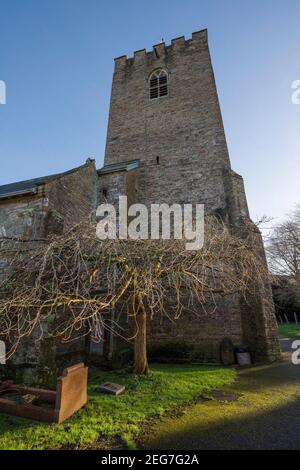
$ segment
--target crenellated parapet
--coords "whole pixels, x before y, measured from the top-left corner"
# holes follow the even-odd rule
[[[115,58],[115,73],[122,70],[129,66],[155,62],[158,60],[164,60],[167,56],[178,53],[182,53],[196,47],[198,49],[205,49],[208,45],[208,38],[207,29],[203,29],[203,30],[192,33],[192,38],[187,39],[183,36],[172,39],[170,45],[166,45],[163,41],[153,46],[152,51],[148,51],[145,49],[138,50],[134,52],[133,57],[128,57],[125,55]]]

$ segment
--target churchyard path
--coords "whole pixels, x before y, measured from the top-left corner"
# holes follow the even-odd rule
[[[143,439],[141,447],[148,449],[196,450],[209,449],[300,449],[300,365],[293,365],[291,361],[291,339],[282,339],[283,361],[271,364],[255,366],[238,371],[237,379],[234,383],[205,400],[190,407],[177,417],[168,416],[153,424]]]

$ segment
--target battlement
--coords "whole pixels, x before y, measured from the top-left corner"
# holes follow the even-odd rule
[[[187,39],[183,36],[172,39],[170,45],[166,45],[164,41],[153,46],[152,51],[148,51],[145,49],[138,50],[134,52],[133,57],[128,57],[125,55],[115,58],[115,70],[117,71],[122,69],[126,66],[140,63],[145,62],[150,59],[150,60],[163,59],[168,53],[173,52],[179,52],[183,51],[191,46],[196,45],[202,48],[206,48],[208,43],[208,36],[207,29],[205,29],[192,33],[191,39]]]

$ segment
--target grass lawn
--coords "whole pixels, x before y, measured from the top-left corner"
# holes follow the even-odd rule
[[[279,324],[279,329],[278,327],[279,333],[280,335],[291,338],[300,338],[300,324]]]
[[[158,416],[171,409],[190,402],[196,395],[208,393],[233,381],[235,377],[235,371],[227,368],[184,365],[152,365],[151,372],[148,376],[135,376],[123,371],[103,372],[96,369],[90,371],[89,388],[89,404],[65,423],[52,425],[36,423],[23,419],[0,415],[0,449],[50,449],[83,446],[101,437],[111,438],[116,437],[121,438],[130,447],[134,446],[134,436],[139,429],[139,425],[148,418]],[[94,392],[95,387],[105,381],[115,382],[126,385],[126,391],[118,397],[101,395]]]

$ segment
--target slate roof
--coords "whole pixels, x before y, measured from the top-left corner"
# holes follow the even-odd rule
[[[36,194],[38,191],[38,186],[58,178],[72,173],[87,164],[85,164],[65,172],[49,175],[29,180],[21,181],[13,183],[0,186],[0,200],[11,197],[20,196],[28,194]]]
[[[123,162],[104,165],[101,169],[97,170],[98,174],[103,174],[120,171],[129,171],[138,168],[140,160],[136,159],[137,160],[132,160]]]

